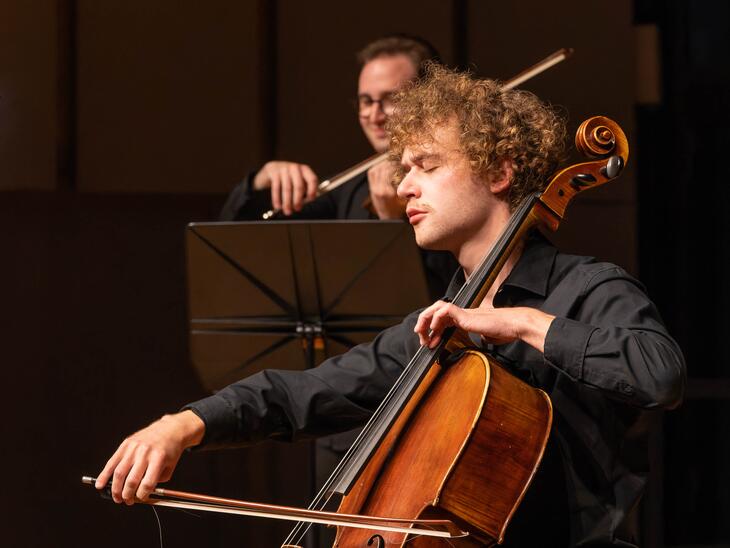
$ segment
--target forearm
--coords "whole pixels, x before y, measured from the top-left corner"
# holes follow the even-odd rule
[[[595,387],[615,398],[641,408],[671,408],[679,404],[683,396],[685,381],[685,368],[683,356],[676,343],[662,329],[650,328],[647,324],[641,328],[612,326],[597,326],[559,317],[553,324],[546,340],[545,355],[546,363],[559,369],[575,380]]]
[[[533,308],[522,307],[520,308],[508,309],[513,317],[514,327],[517,337],[542,353],[544,353],[546,336],[555,317]]]
[[[364,423],[378,404],[418,347],[416,338],[410,333],[416,317],[412,317],[405,322],[382,333],[371,343],[357,346],[345,354],[328,360],[318,367],[307,371],[267,370],[228,386],[214,395],[187,406],[205,421],[207,431],[201,445],[208,447],[252,444],[267,438],[290,440],[306,437],[313,437],[348,430]]]
[[[204,437],[205,431],[205,422],[191,410],[185,410],[176,414],[163,416],[161,421],[174,423],[173,427],[177,433],[181,447],[185,449],[199,445]]]

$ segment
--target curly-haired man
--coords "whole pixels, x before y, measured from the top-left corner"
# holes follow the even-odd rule
[[[307,372],[265,371],[234,384],[175,415],[166,416],[127,439],[109,461],[97,481],[100,488],[113,476],[112,494],[117,503],[146,497],[157,482],[167,480],[185,447],[256,441],[266,437],[297,438],[352,428],[366,421],[420,345],[435,346],[445,327],[453,324],[468,332],[512,373],[551,395],[555,413],[552,434],[543,462],[506,535],[507,546],[635,546],[640,543],[636,512],[645,485],[649,463],[646,448],[649,411],[678,405],[683,395],[685,372],[683,357],[639,283],[615,265],[561,253],[536,233],[511,255],[478,309],[462,310],[444,300],[410,315],[399,325],[383,332],[371,343],[360,346]],[[497,84],[434,67],[423,81],[397,96],[390,124],[392,152],[400,164],[399,196],[407,201],[407,213],[421,247],[452,251],[462,268],[451,285],[452,296],[490,249],[504,229],[516,204],[526,195],[543,187],[563,152],[564,124],[551,110],[529,93],[501,90]]]

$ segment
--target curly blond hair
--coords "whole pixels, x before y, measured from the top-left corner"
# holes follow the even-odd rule
[[[531,192],[544,190],[549,178],[563,159],[566,130],[564,120],[551,108],[528,91],[502,90],[499,82],[486,79],[476,79],[467,73],[460,73],[435,64],[427,64],[423,78],[403,89],[394,99],[395,109],[386,126],[391,136],[390,158],[399,165],[405,147],[423,145],[431,141],[437,128],[456,120],[461,148],[471,164],[472,172],[485,180],[499,174],[503,160],[508,159],[512,163],[513,175],[508,194],[509,209],[515,209]],[[404,174],[398,173],[396,183]]]

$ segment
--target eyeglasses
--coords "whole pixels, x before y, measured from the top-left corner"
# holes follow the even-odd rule
[[[378,104],[385,115],[391,115],[394,110],[393,98],[391,94],[386,94],[380,99],[374,99],[366,94],[362,94],[357,97],[357,107],[360,114],[363,115],[370,113],[375,104]]]

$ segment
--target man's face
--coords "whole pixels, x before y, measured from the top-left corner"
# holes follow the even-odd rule
[[[398,195],[407,201],[406,213],[414,229],[418,246],[427,249],[447,250],[457,254],[465,243],[476,237],[484,228],[497,198],[491,193],[487,184],[472,172],[468,159],[461,151],[456,123],[452,122],[439,127],[434,131],[432,141],[422,145],[407,146],[403,153],[401,162],[406,173],[398,188]]]
[[[375,58],[364,65],[360,73],[358,85],[359,120],[366,137],[377,152],[387,152],[389,142],[384,126],[387,119],[390,104],[389,99],[404,84],[417,76],[416,68],[410,59],[403,53],[390,56],[383,56]]]

